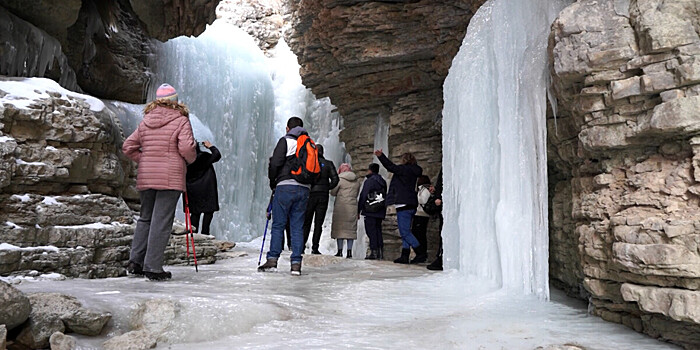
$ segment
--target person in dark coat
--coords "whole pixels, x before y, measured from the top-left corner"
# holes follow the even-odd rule
[[[443,269],[443,251],[442,230],[444,219],[442,210],[439,215],[439,225],[440,235],[438,251],[436,258],[432,263],[427,266],[427,269],[431,270],[442,271]],[[442,200],[443,186],[443,173],[441,168],[439,173],[437,182],[435,186],[431,188],[431,193],[436,196],[435,203],[438,206],[442,206],[443,202]]]
[[[387,187],[386,182],[379,173],[379,164],[373,163],[368,166],[368,172],[361,191],[358,203],[358,215],[364,215],[365,230],[370,242],[370,253],[365,259],[373,260],[377,259],[381,260],[383,257],[383,247],[382,222],[386,215],[386,205],[381,210],[374,212],[368,212],[365,207],[369,194],[374,192],[381,193],[386,197]]]
[[[304,230],[304,243],[308,242],[312,221],[314,224],[314,231],[312,239],[312,254],[321,254],[318,249],[322,231],[322,227],[327,211],[329,200],[329,191],[335,188],[339,182],[338,174],[335,166],[333,162],[324,158],[324,149],[322,145],[318,144],[316,146],[318,151],[319,161],[321,168],[321,172],[320,177],[311,189],[305,215]]]
[[[197,232],[208,235],[210,234],[210,225],[212,221],[214,212],[219,211],[217,180],[213,164],[217,162],[221,159],[221,154],[217,147],[213,146],[208,140],[198,144],[197,151],[197,157],[195,161],[187,166],[186,183],[191,222]],[[203,213],[203,218],[201,229],[199,223]]]
[[[393,262],[398,263],[409,264],[410,248],[416,249],[420,244],[411,231],[412,218],[416,214],[418,203],[416,188],[417,178],[422,175],[422,168],[418,166],[415,157],[410,153],[404,153],[401,158],[403,164],[399,165],[394,164],[386,157],[381,149],[375,151],[375,154],[384,167],[393,174],[387,196],[387,205],[395,205],[397,213],[397,218],[399,231],[402,241],[402,247],[401,256]]]

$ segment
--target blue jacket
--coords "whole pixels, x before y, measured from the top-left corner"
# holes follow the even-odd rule
[[[384,219],[386,215],[386,208],[381,211],[372,213],[368,213],[364,212],[364,206],[367,200],[368,195],[372,192],[377,191],[386,193],[387,186],[385,181],[380,174],[371,174],[366,177],[363,186],[358,203],[358,213],[370,217]]]
[[[383,153],[378,159],[387,170],[394,174],[391,180],[387,196],[387,205],[404,205],[410,208],[417,208],[418,204],[416,188],[417,178],[422,175],[422,168],[416,164],[410,164],[396,165],[389,160]]]

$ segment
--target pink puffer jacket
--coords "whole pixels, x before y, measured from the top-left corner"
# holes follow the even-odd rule
[[[122,149],[126,156],[138,163],[137,187],[139,191],[148,189],[163,190],[173,190],[186,191],[185,177],[186,173],[186,163],[192,163],[196,158],[195,142],[189,118],[179,110],[162,106],[158,106],[146,114],[136,131],[130,135],[124,143]]]

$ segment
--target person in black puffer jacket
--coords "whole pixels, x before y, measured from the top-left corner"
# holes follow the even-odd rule
[[[197,146],[197,158],[193,163],[187,166],[186,182],[188,201],[192,225],[196,228],[195,232],[210,235],[210,225],[212,221],[214,212],[219,211],[218,195],[216,174],[213,165],[221,159],[221,154],[217,147],[213,146],[209,141],[205,141]],[[201,228],[199,224],[202,213],[204,215]],[[206,148],[209,152],[201,149],[202,147]]]
[[[395,205],[397,213],[397,218],[399,231],[402,241],[402,247],[401,256],[393,262],[398,263],[409,264],[410,248],[416,249],[420,244],[411,231],[412,220],[417,210],[418,202],[416,188],[417,178],[422,175],[422,168],[418,166],[415,157],[410,153],[404,153],[401,157],[402,164],[398,165],[394,164],[386,157],[381,149],[375,151],[375,154],[384,167],[393,174],[389,187],[386,203],[388,205]]]
[[[386,215],[386,207],[385,205],[378,210],[374,211],[367,210],[366,205],[368,197],[372,193],[381,193],[385,198],[387,191],[387,187],[386,182],[383,177],[378,173],[380,169],[379,164],[373,163],[368,166],[368,172],[365,180],[363,184],[358,203],[358,215],[364,215],[365,232],[369,239],[371,253],[364,259],[373,260],[383,260],[383,247],[382,222]]]
[[[305,220],[303,228],[304,232],[304,243],[307,243],[309,237],[312,221],[314,224],[314,231],[312,239],[312,254],[321,254],[319,250],[319,244],[322,231],[322,227],[327,211],[329,200],[329,191],[335,188],[339,182],[338,174],[335,166],[333,162],[324,158],[324,149],[322,145],[318,144],[316,146],[318,151],[319,161],[321,168],[321,172],[320,177],[311,189],[305,215]]]

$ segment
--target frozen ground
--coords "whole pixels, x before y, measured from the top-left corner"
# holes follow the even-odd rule
[[[26,292],[55,291],[75,295],[88,306],[111,311],[115,315],[110,335],[122,332],[127,326],[129,313],[139,300],[151,298],[171,298],[180,302],[182,307],[178,323],[167,335],[173,344],[158,344],[160,349],[338,349],[528,349],[551,344],[574,343],[589,349],[676,349],[674,347],[586,314],[585,306],[555,293],[549,303],[533,299],[508,297],[499,292],[488,293],[480,283],[466,281],[453,272],[433,273],[420,266],[399,266],[390,262],[347,261],[322,267],[305,266],[301,277],[289,276],[289,259],[281,260],[280,269],[274,273],[256,273],[258,250],[253,243],[235,249],[248,255],[200,268],[199,274],[191,267],[171,267],[175,279],[162,283],[148,282],[140,278],[116,278],[101,280],[27,280],[17,286]],[[99,348],[104,338],[80,338],[81,349]]]

